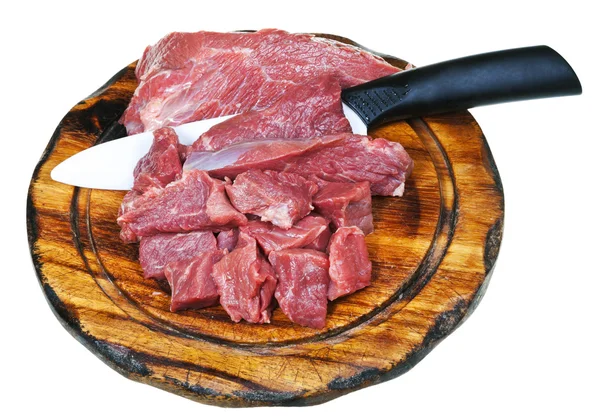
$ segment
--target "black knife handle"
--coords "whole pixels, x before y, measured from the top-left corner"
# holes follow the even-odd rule
[[[401,72],[342,90],[342,100],[357,112],[368,127],[389,121],[471,108],[478,106],[514,101],[580,94],[582,90],[580,82],[570,65],[554,50],[546,46],[535,46],[487,53],[460,58]]]

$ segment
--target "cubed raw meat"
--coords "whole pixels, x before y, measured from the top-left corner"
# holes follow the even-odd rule
[[[170,233],[159,234],[142,238],[139,248],[139,259],[144,273],[144,277],[148,278],[165,279],[164,268],[170,262],[175,262],[181,260],[188,260],[201,252],[217,251],[217,242],[213,233],[209,231],[195,231],[193,232],[176,234]]]
[[[221,305],[230,316],[233,321],[238,322],[243,319],[251,323],[270,323],[271,312],[273,308],[272,299],[276,284],[275,274],[270,264],[260,252],[255,239],[241,232],[239,236],[237,247],[213,266],[213,277],[219,293]]]
[[[219,299],[218,291],[212,276],[212,271],[214,264],[227,254],[227,250],[215,250],[201,253],[190,259],[175,261],[169,263],[165,266],[164,270],[166,278],[171,288],[171,299],[170,310],[174,312],[185,309],[199,309],[217,304]]]
[[[372,265],[369,259],[364,233],[357,227],[341,227],[331,237],[329,245],[329,273],[331,281],[329,286],[328,295],[328,300],[332,300],[351,293],[370,285]]]
[[[271,171],[250,170],[239,175],[232,184],[225,187],[232,204],[240,212],[260,216],[262,221],[270,222],[276,226],[286,229],[291,228],[294,223],[310,213],[313,208],[311,204],[311,199],[318,189],[316,184],[296,174]]]
[[[329,261],[325,253],[309,249],[288,249],[290,250],[274,251],[268,256],[277,276],[277,286],[275,292],[275,296],[282,310],[291,321],[312,328],[323,328],[325,324],[327,311],[327,294],[330,281],[328,273]]]

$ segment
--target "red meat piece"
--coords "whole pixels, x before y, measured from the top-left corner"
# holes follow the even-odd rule
[[[201,136],[192,146],[190,151],[216,151],[233,144],[251,140],[255,141],[260,139],[275,138],[298,139],[325,135],[352,132],[351,127],[343,112],[341,98],[341,90],[338,82],[328,74],[304,84],[295,85],[285,90],[282,96],[269,107],[263,110],[251,110],[233,117],[228,120],[213,127]]]
[[[320,188],[313,198],[313,203],[315,210],[328,219],[331,220],[336,228],[351,226],[358,226],[366,235],[374,231],[373,222],[370,185],[368,181],[353,183],[347,183],[329,182],[312,178],[311,179],[318,183]]]
[[[164,269],[164,273],[172,291],[170,310],[173,312],[185,309],[198,309],[214,305],[218,302],[219,298],[218,291],[212,276],[212,270],[215,263],[222,259],[227,252],[226,250],[215,250],[201,253],[190,259],[171,262],[166,265]]]
[[[251,323],[270,323],[270,316],[273,308],[272,299],[276,284],[275,274],[271,266],[260,252],[255,239],[241,232],[236,248],[213,266],[213,277],[218,289],[221,304],[233,321],[238,322],[243,319]]]
[[[143,193],[150,188],[161,188],[173,181],[180,178],[182,173],[182,165],[178,151],[179,145],[178,137],[175,131],[171,127],[166,127],[158,130],[153,133],[153,143],[148,153],[139,160],[134,170],[134,181],[133,190]]]
[[[362,231],[357,227],[341,227],[332,235],[329,245],[329,263],[330,261],[329,273],[331,281],[328,292],[328,299],[333,300],[339,297],[352,293],[369,285],[370,283],[372,266],[370,262],[364,235]]]
[[[217,245],[219,249],[226,249],[230,252],[236,247],[238,240],[239,234],[239,230],[238,228],[220,232],[217,237]]]
[[[228,195],[234,207],[241,212],[260,216],[262,221],[268,221],[279,227],[289,229],[295,222],[308,214],[312,210],[311,199],[318,189],[317,185],[296,174],[271,171],[250,170],[237,176],[233,184],[225,187]]]
[[[315,79],[325,75],[331,76],[344,88],[395,73],[399,70],[378,57],[364,50],[334,41],[305,34],[291,34],[281,30],[267,29],[252,33],[235,32],[231,33],[200,32],[194,33],[175,32],[166,36],[153,46],[146,49],[136,68],[136,74],[139,84],[121,120],[131,134],[208,118],[266,108],[281,98],[286,91],[300,85],[310,84]]]
[[[329,261],[326,254],[315,250],[305,249],[292,249],[272,252],[268,257],[274,269],[278,279],[275,296],[282,310],[291,321],[312,328],[324,328],[327,311],[327,293],[330,280],[328,275]]]
[[[165,279],[164,268],[168,263],[183,260],[188,260],[200,253],[217,250],[217,242],[212,232],[208,231],[196,231],[194,232],[176,234],[170,233],[159,234],[142,238],[140,242],[139,251],[139,259],[144,273],[144,277],[148,278]]]
[[[122,228],[132,232],[139,238],[165,232],[185,232],[197,230],[212,230],[216,231],[227,230],[246,223],[248,219],[232,207],[225,193],[225,182],[211,178],[206,172],[194,170],[184,173],[181,179],[171,183],[154,195],[148,196],[144,195],[137,201],[134,209],[126,212],[116,220]]]
[[[304,248],[317,250],[318,251],[325,252],[328,246],[332,233],[328,223],[325,228],[312,242],[304,246]]]
[[[184,165],[184,170],[199,169],[208,171],[212,176],[233,178],[239,174],[252,169],[273,170],[295,173],[308,178],[313,175],[330,182],[355,182],[370,181],[372,195],[399,196],[403,195],[405,181],[413,169],[413,161],[403,147],[398,143],[379,138],[350,134],[340,134],[302,140],[276,139],[236,144],[216,152],[191,152]]]
[[[313,215],[309,215],[299,221],[289,229],[285,229],[277,227],[269,223],[258,221],[249,221],[248,224],[240,228],[241,231],[256,239],[266,254],[268,255],[273,251],[294,248],[300,248],[311,245],[324,231],[328,230],[328,221],[321,216]]]

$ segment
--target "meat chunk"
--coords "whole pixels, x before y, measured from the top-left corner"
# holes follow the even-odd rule
[[[146,200],[157,196],[160,191],[160,188],[149,188],[143,194],[135,190],[131,190],[126,193],[119,208],[118,214],[118,218],[126,213],[135,209],[140,205],[144,203]],[[121,240],[126,243],[131,243],[138,242],[140,238],[126,225],[122,225],[120,235]]]
[[[166,36],[153,46],[147,48],[138,63],[136,73],[139,84],[121,120],[129,134],[152,130],[168,125],[175,126],[186,122],[266,108],[278,100],[288,90],[325,75],[332,76],[343,89],[400,71],[378,57],[364,50],[334,41],[303,34],[291,34],[281,30],[267,29],[252,33],[222,33],[208,32],[186,33],[175,32]]]
[[[192,152],[184,164],[184,170],[199,169],[208,171],[213,177],[233,177],[250,169],[267,169],[294,173],[307,177],[314,175],[327,181],[336,182],[370,182],[372,195],[399,196],[403,194],[405,181],[413,169],[413,161],[403,147],[398,143],[379,138],[350,134],[340,134],[301,140],[267,140],[243,143],[239,143],[216,152]]]
[[[284,91],[281,97],[266,109],[252,110],[238,115],[213,127],[201,136],[191,147],[191,151],[216,151],[233,144],[251,140],[256,140],[272,138],[284,138],[289,139],[308,138],[325,135],[352,132],[351,127],[343,112],[341,100],[341,89],[339,84],[331,75],[324,75],[306,83],[292,86]]]
[[[171,127],[166,127],[158,130],[153,133],[153,143],[148,153],[139,160],[134,170],[134,181],[133,190],[143,193],[150,188],[162,188],[171,182],[181,177],[182,171],[182,165],[178,151],[179,145],[178,137],[175,131]]]
[[[249,221],[247,225],[239,229],[246,234],[256,239],[264,251],[268,255],[274,251],[293,248],[301,248],[310,245],[319,238],[324,231],[328,229],[328,221],[322,217],[317,215],[309,215],[299,221],[289,229],[285,229],[277,227],[269,223],[258,221]]]
[[[188,260],[202,252],[217,251],[217,242],[212,232],[208,231],[196,231],[194,232],[176,234],[170,233],[159,234],[142,238],[140,242],[139,251],[139,260],[144,273],[145,278],[165,279],[164,268],[170,262],[174,262],[182,260]]]
[[[134,190],[129,190],[125,195],[123,199],[119,208],[118,214],[118,218],[127,212],[135,208],[139,198],[142,197],[142,194]],[[137,235],[126,225],[121,225],[120,238],[124,243],[133,243],[138,241]]]
[[[170,310],[174,312],[185,309],[199,309],[217,304],[219,299],[218,291],[212,276],[212,270],[215,263],[222,259],[227,252],[226,250],[214,250],[201,253],[190,259],[169,262],[164,269],[166,278],[171,288],[172,293],[171,298]]]
[[[325,252],[328,246],[332,233],[328,224],[323,231],[310,243],[304,246],[304,248],[317,250],[318,251]]]
[[[239,230],[238,228],[220,232],[217,237],[217,245],[219,249],[227,249],[230,253],[236,247],[238,240],[239,234]]]
[[[300,155],[309,153],[344,141],[347,135],[329,135],[331,136],[316,137],[308,139],[271,139],[238,143],[214,152],[209,151],[193,152],[189,153],[184,164],[184,171],[196,169],[207,171],[213,176],[234,178],[238,175],[251,169],[284,171],[287,161],[291,160]]]
[[[328,275],[329,261],[326,254],[315,250],[305,249],[292,249],[272,252],[268,257],[274,269],[278,279],[275,296],[282,310],[291,321],[312,328],[324,328],[327,311],[327,293],[330,280]]]
[[[311,199],[317,190],[317,185],[296,174],[271,171],[249,170],[236,178],[233,184],[225,187],[228,195],[234,207],[241,212],[260,216],[262,221],[268,221],[279,227],[289,229],[295,222],[308,214],[312,210]]]
[[[220,296],[220,302],[233,321],[238,322],[243,319],[251,323],[269,323],[272,307],[272,299],[276,284],[275,274],[271,266],[258,249],[256,240],[242,232],[239,236],[237,247],[213,266],[213,277]]]
[[[165,232],[185,232],[197,230],[212,230],[216,231],[227,230],[246,223],[248,219],[232,207],[225,193],[225,182],[211,178],[206,172],[195,170],[184,173],[181,179],[169,184],[154,195],[150,196],[145,195],[138,199],[134,209],[124,213],[116,220],[122,228],[132,232],[139,238]]]
[[[353,183],[346,183],[330,182],[319,180],[315,180],[320,184],[320,188],[313,198],[313,204],[316,210],[322,215],[333,222],[335,228],[351,226],[358,226],[366,235],[374,231],[372,211],[370,185],[368,181]]]
[[[332,235],[329,245],[329,274],[331,280],[328,291],[328,299],[333,300],[339,297],[352,293],[369,285],[370,283],[372,266],[370,262],[364,235],[362,231],[357,227],[341,227]]]

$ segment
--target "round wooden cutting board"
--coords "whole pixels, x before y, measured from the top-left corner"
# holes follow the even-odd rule
[[[169,313],[169,293],[157,281],[144,279],[137,258],[137,244],[121,243],[116,217],[124,192],[82,189],[51,181],[50,172],[61,161],[88,147],[126,135],[118,121],[136,88],[135,62],[122,70],[91,96],[78,103],[59,124],[33,174],[28,196],[27,223],[32,258],[43,292],[60,322],[85,346],[115,370],[128,377],[204,403],[229,406],[286,405],[313,405],[398,376],[410,369],[469,316],[483,297],[497,257],[503,230],[503,192],[500,178],[485,138],[473,117],[467,111],[384,125],[369,134],[402,143],[416,163],[403,197],[373,197],[375,232],[366,238],[373,267],[372,286],[329,304],[326,328],[317,331],[290,323],[280,309],[275,310],[270,324],[233,323],[221,307]],[[403,69],[405,61],[385,56],[393,64]],[[347,39],[321,34],[351,44]]]

